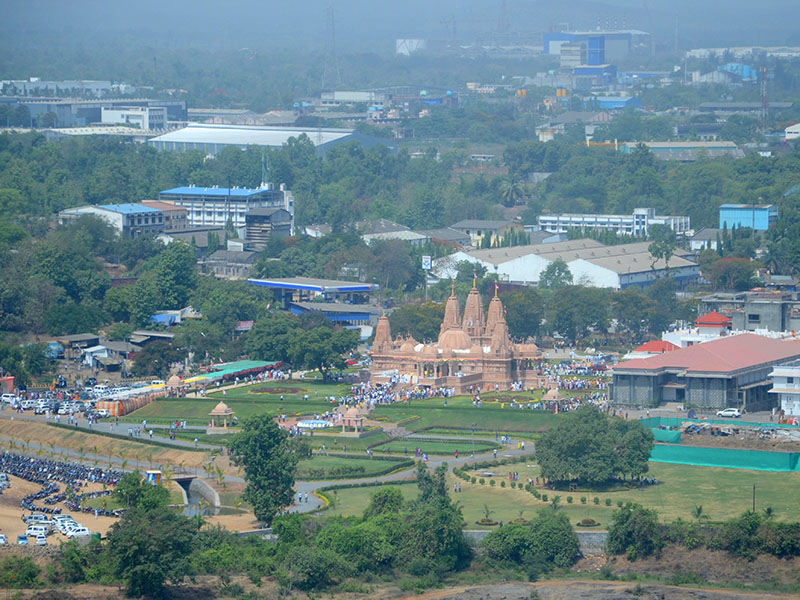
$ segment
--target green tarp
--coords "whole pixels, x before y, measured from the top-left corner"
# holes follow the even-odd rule
[[[650,461],[703,466],[786,472],[799,470],[798,465],[800,458],[800,453],[791,453],[700,447],[674,445],[656,444],[651,452]]]
[[[677,443],[681,443],[681,432],[678,430],[669,430],[653,428],[652,431],[656,442]]]

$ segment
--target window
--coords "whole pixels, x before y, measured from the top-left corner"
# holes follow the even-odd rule
[[[760,314],[755,314],[751,313],[747,315],[749,324],[750,323],[759,323],[760,321]]]
[[[787,377],[787,383],[789,384],[793,384],[794,382],[794,377]]]

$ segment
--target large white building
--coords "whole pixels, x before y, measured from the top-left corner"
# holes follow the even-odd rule
[[[632,215],[590,214],[555,214],[539,215],[538,220],[539,228],[552,233],[565,233],[572,229],[607,229],[615,231],[618,235],[647,236],[651,226],[656,224],[669,226],[676,234],[683,234],[690,229],[690,218],[686,216],[664,216],[656,215],[653,208],[636,208]]]
[[[162,191],[158,199],[186,209],[189,225],[193,227],[225,227],[229,221],[244,235],[246,224],[246,214],[254,208],[282,208],[291,214],[291,235],[294,235],[294,199],[292,193],[282,184],[277,189],[271,184],[262,184],[262,187],[253,189],[236,187],[230,188],[186,186]]]
[[[160,234],[166,229],[164,212],[155,208],[138,204],[114,204],[112,205],[90,205],[64,210],[59,213],[59,222],[63,224],[86,215],[91,215],[99,217],[111,225],[126,237],[135,238],[147,234]]]
[[[465,251],[461,251],[434,261],[434,274],[440,278],[456,277],[458,262],[467,261],[484,266],[488,273],[497,275],[501,281],[525,285],[538,284],[542,273],[553,261],[560,260],[567,264],[575,283],[618,290],[633,286],[646,287],[665,275],[669,266],[669,273],[680,286],[694,280],[699,276],[699,265],[684,257],[685,252],[677,251],[667,265],[663,259],[654,261],[648,250],[649,242],[607,246],[590,238],[536,245]]]
[[[773,384],[768,393],[776,395],[779,403],[780,408],[786,416],[795,417],[800,417],[800,360],[797,360],[776,366],[770,374]]]
[[[292,138],[298,138],[303,135],[307,136],[321,155],[335,145],[352,141],[359,142],[365,149],[378,145],[388,146],[391,150],[396,151],[396,145],[390,141],[359,133],[353,129],[335,128],[317,128],[207,124],[193,123],[184,128],[166,133],[148,140],[148,144],[159,150],[181,151],[200,150],[207,154],[215,154],[225,147],[232,146],[244,150],[249,146],[280,148]]]
[[[166,107],[130,106],[126,107],[101,107],[101,123],[106,124],[116,124],[131,125],[143,130],[158,130],[165,129],[167,125],[167,111]]]

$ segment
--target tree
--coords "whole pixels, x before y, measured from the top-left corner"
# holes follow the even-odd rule
[[[669,274],[669,261],[672,257],[675,251],[676,245],[674,231],[669,227],[665,225],[654,225],[650,227],[649,236],[652,241],[648,247],[648,250],[652,258],[651,269],[655,270],[655,266],[658,260],[664,260],[666,273]]]
[[[444,304],[429,301],[423,304],[409,304],[393,310],[389,316],[391,330],[394,335],[410,334],[414,339],[421,341],[437,339],[444,312]]]
[[[650,330],[650,320],[656,308],[655,301],[633,288],[628,288],[614,295],[612,304],[617,321],[624,329],[628,331],[635,340],[641,339],[643,333]]]
[[[193,523],[187,518],[166,507],[160,506],[152,509],[136,508],[125,511],[121,520],[113,524],[108,535],[108,551],[115,575],[125,582],[128,596],[164,597],[166,580],[178,584],[186,576],[193,573],[190,557],[195,529]]]
[[[322,374],[324,379],[328,379],[331,368],[344,368],[345,364],[343,356],[356,348],[358,344],[358,335],[355,331],[342,329],[334,331],[327,327],[318,327],[311,330],[296,332],[288,351],[291,363],[297,368],[303,368],[318,369]]]
[[[545,311],[544,302],[539,291],[533,287],[527,287],[522,290],[502,295],[501,299],[506,313],[506,319],[510,334],[514,337],[524,339],[531,337],[535,337],[539,334],[541,324]]]
[[[549,263],[540,275],[539,283],[540,287],[548,289],[558,289],[572,284],[573,280],[572,274],[568,266],[563,260],[559,258]]]
[[[606,544],[609,552],[613,554],[619,554],[626,553],[629,560],[634,560],[655,554],[659,554],[664,545],[663,537],[658,522],[657,513],[653,510],[644,508],[640,505],[627,505],[614,512]]]
[[[270,415],[262,414],[249,418],[244,422],[241,432],[235,435],[229,445],[234,463],[244,468],[246,485],[242,496],[243,500],[250,503],[253,507],[256,518],[268,525],[281,508],[290,504],[293,496],[294,475],[299,457],[298,452],[299,448],[289,440],[288,433],[279,427]]]
[[[757,263],[748,259],[738,258],[722,258],[711,265],[706,276],[712,283],[715,289],[730,291],[743,291],[752,288],[756,283],[756,269]]]
[[[135,376],[155,376],[164,379],[169,372],[171,364],[181,358],[180,353],[167,342],[163,341],[155,341],[148,344],[139,352],[135,356],[132,371]]]
[[[555,482],[563,483],[575,480],[591,485],[597,485],[607,482],[614,476],[638,476],[647,471],[647,459],[653,444],[653,435],[638,422],[632,422],[626,425],[615,421],[611,425],[609,418],[593,406],[585,405],[576,411],[570,412],[554,427],[544,434],[537,444],[537,457],[543,476]]]
[[[549,303],[548,316],[548,323],[551,330],[557,331],[569,340],[576,341],[586,336],[590,330],[599,331],[604,331],[608,328],[609,312],[609,294],[607,290],[580,286],[569,286],[559,288],[553,293]]]
[[[552,567],[568,567],[575,562],[580,553],[578,538],[564,513],[553,513],[549,511],[541,511],[538,516],[528,523],[510,523],[499,528],[487,535],[482,544],[488,556],[494,560],[507,561],[529,566],[541,566],[542,570],[548,570]]]
[[[153,485],[145,482],[139,470],[125,474],[116,485],[113,492],[114,497],[120,500],[128,509],[135,508],[140,508],[146,510],[150,510],[167,506],[169,502],[169,491],[162,485]]]

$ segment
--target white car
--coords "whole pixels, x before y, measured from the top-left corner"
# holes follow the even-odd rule
[[[8,542],[6,534],[0,534],[0,545],[7,545]]]
[[[32,399],[25,399],[20,402],[20,405],[23,410],[27,410],[34,409],[37,403],[37,401]]]
[[[69,530],[66,534],[67,539],[72,539],[76,537],[87,537],[91,535],[91,531],[85,527],[79,527]]]
[[[740,409],[736,408],[727,408],[717,412],[716,415],[719,417],[724,417],[739,418],[742,414]]]
[[[0,400],[4,403],[12,404],[16,404],[18,400],[17,396],[13,394],[9,393],[5,393],[0,396]]]
[[[29,525],[26,530],[25,535],[31,537],[38,537],[39,535],[46,536],[48,530],[46,526],[36,524],[38,525]]]
[[[38,535],[35,540],[35,544],[38,546],[46,546],[47,544],[47,540],[45,535]]]

